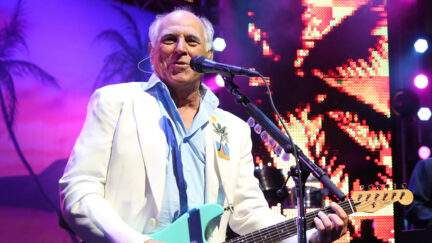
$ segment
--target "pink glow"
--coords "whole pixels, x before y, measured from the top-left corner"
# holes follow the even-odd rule
[[[418,151],[418,154],[421,159],[426,159],[430,157],[431,153],[431,149],[427,146],[421,146]]]
[[[222,87],[224,87],[224,81],[221,75],[217,74],[218,75],[212,74],[208,75],[206,75],[203,80],[203,84],[204,83],[214,92],[218,90]]]

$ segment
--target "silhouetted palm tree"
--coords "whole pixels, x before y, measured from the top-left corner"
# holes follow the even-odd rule
[[[51,206],[57,211],[58,207],[51,202],[44,191],[36,175],[22,152],[15,134],[13,128],[18,101],[16,95],[14,81],[14,76],[23,76],[32,75],[41,81],[54,86],[59,88],[59,86],[55,78],[50,75],[41,68],[34,64],[26,61],[13,59],[13,54],[21,47],[27,50],[27,46],[23,36],[23,30],[24,22],[20,14],[21,12],[21,0],[18,1],[12,17],[9,23],[2,29],[0,29],[0,104],[3,118],[7,128],[10,138],[19,157],[35,181],[40,191]]]
[[[146,74],[141,71],[137,68],[137,64],[148,54],[147,45],[143,43],[142,38],[135,21],[127,11],[117,6],[113,6],[113,8],[120,12],[123,17],[127,20],[126,32],[131,38],[132,43],[129,43],[127,39],[119,32],[113,29],[109,29],[102,32],[95,38],[98,40],[108,40],[118,47],[118,49],[105,57],[103,67],[98,76],[94,88],[112,83],[136,81],[146,80]]]

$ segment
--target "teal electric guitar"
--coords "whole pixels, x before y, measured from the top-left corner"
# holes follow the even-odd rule
[[[205,234],[207,227],[211,221],[223,214],[224,210],[220,205],[214,204],[208,204],[192,210],[183,215],[167,228],[159,232],[150,235],[153,239],[164,242],[171,243],[205,243],[206,239]],[[413,194],[408,190],[386,190],[382,191],[360,191],[354,192],[351,199],[338,203],[345,211],[348,215],[357,212],[367,212],[372,213],[386,206],[395,202],[399,202],[404,205],[410,204],[413,199]],[[265,243],[278,242],[293,236],[297,235],[296,219],[291,219],[242,236],[227,240],[226,243],[247,242],[261,242]],[[333,213],[333,210],[329,207],[306,214],[306,224],[308,230],[315,227],[313,220],[317,215],[320,210],[326,213]]]

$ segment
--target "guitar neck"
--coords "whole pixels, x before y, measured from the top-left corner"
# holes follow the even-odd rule
[[[297,227],[296,218],[294,218],[289,220],[276,224],[254,232],[231,239],[226,241],[226,243],[247,242],[261,242],[265,243],[274,242],[278,242],[293,236],[297,235]],[[329,207],[324,207],[326,208],[309,213],[305,215],[306,219],[306,230],[311,229],[316,227],[313,220],[318,214],[321,211],[327,214],[335,212]],[[356,212],[354,204],[352,199],[350,199],[345,201],[338,203],[344,210],[348,215]]]

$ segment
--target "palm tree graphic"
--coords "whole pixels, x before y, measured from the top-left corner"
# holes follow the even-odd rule
[[[24,21],[21,15],[21,0],[18,0],[10,22],[6,24],[4,28],[0,29],[0,103],[2,115],[10,138],[19,157],[34,180],[38,188],[51,207],[57,211],[58,211],[58,207],[51,202],[44,191],[37,177],[21,149],[13,129],[18,102],[15,90],[14,80],[14,76],[25,76],[30,75],[47,84],[59,87],[56,79],[41,68],[34,64],[26,61],[13,59],[13,54],[21,47],[27,50],[29,50],[23,37],[24,27]]]
[[[100,72],[94,85],[94,88],[106,85],[110,83],[135,81],[146,80],[146,74],[137,68],[137,63],[139,63],[147,53],[146,45],[142,41],[142,37],[138,29],[136,22],[127,11],[117,6],[113,5],[112,7],[116,9],[127,20],[126,33],[132,37],[132,43],[128,43],[127,39],[119,32],[113,29],[103,30],[96,38],[96,40],[106,40],[111,42],[119,48],[104,58],[104,64]]]
[[[223,128],[219,123],[215,124],[217,125],[213,124],[214,130],[216,133],[220,135],[220,144],[218,150],[222,152],[223,154],[224,155],[228,157],[230,155],[227,155],[224,146],[224,144],[228,144],[228,135],[225,125]]]

